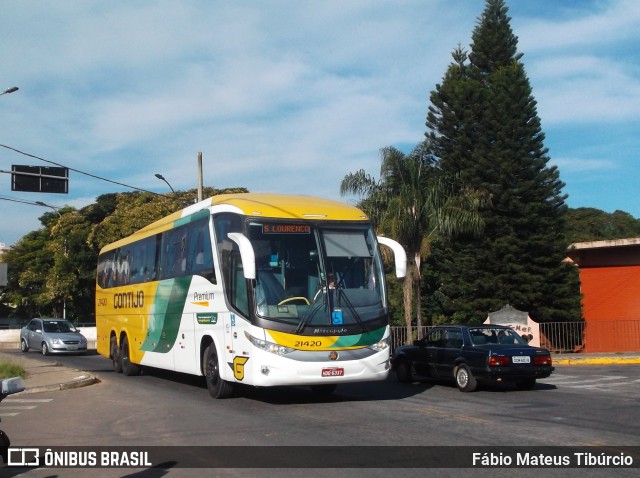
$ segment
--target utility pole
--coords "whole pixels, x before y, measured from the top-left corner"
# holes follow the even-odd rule
[[[198,202],[202,201],[203,199],[203,182],[202,159],[202,152],[198,152],[197,159],[198,157],[198,183],[197,190]]]

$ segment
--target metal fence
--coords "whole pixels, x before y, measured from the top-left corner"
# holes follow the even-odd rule
[[[640,320],[613,320],[609,321],[575,322],[553,322],[540,324],[540,338],[541,346],[549,349],[554,353],[614,353],[636,351],[640,351]],[[391,330],[392,348],[409,343],[426,335],[431,327],[427,326],[413,327],[409,338],[407,328],[403,326],[392,326]]]

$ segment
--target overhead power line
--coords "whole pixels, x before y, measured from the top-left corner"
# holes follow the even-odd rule
[[[45,159],[29,153],[25,152],[4,144],[0,144],[0,147],[13,151],[19,154],[61,167],[66,168],[71,171],[77,172],[77,173],[97,179],[136,190],[160,196],[162,196],[162,194],[147,190],[120,182],[109,179],[90,173],[66,166],[56,162]]]
[[[0,200],[2,200],[14,202],[27,204],[32,205],[36,205],[41,206],[41,204],[36,203],[38,202],[24,200],[5,196],[0,196]]]

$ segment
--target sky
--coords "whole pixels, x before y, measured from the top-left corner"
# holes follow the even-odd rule
[[[408,152],[423,139],[430,93],[442,79],[456,47],[469,48],[472,32],[485,6],[484,0],[352,0],[188,1],[0,0],[0,92],[16,85],[20,90],[0,97],[0,170],[10,171],[12,165],[53,166],[15,150],[80,171],[162,194],[170,192],[169,186],[154,175],[161,174],[176,191],[197,187],[197,155],[203,153],[203,185],[218,188],[245,187],[254,192],[279,192],[314,195],[351,202],[355,199],[340,196],[339,185],[345,175],[362,169],[379,178],[380,149],[391,145]],[[559,168],[569,206],[625,211],[640,219],[640,49],[640,2],[633,0],[506,0],[513,30],[537,104],[551,163]],[[0,242],[9,245],[41,225],[39,218],[53,209],[33,204],[37,201],[55,207],[89,205],[101,194],[134,190],[71,170],[68,194],[12,192],[10,174],[0,174]]]

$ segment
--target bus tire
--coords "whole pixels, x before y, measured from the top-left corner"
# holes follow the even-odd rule
[[[128,339],[126,335],[122,338],[121,351],[121,355],[122,371],[124,375],[128,376],[132,376],[139,375],[141,371],[139,366],[131,362],[130,357]]]
[[[123,371],[122,366],[122,362],[120,350],[117,344],[116,336],[112,336],[110,340],[110,353],[112,361],[113,370],[117,373],[122,373]]]
[[[205,350],[203,355],[204,365],[204,373],[207,386],[210,396],[216,399],[221,399],[230,397],[233,392],[233,388],[232,384],[222,379],[220,375],[220,364],[215,345],[212,342]]]

